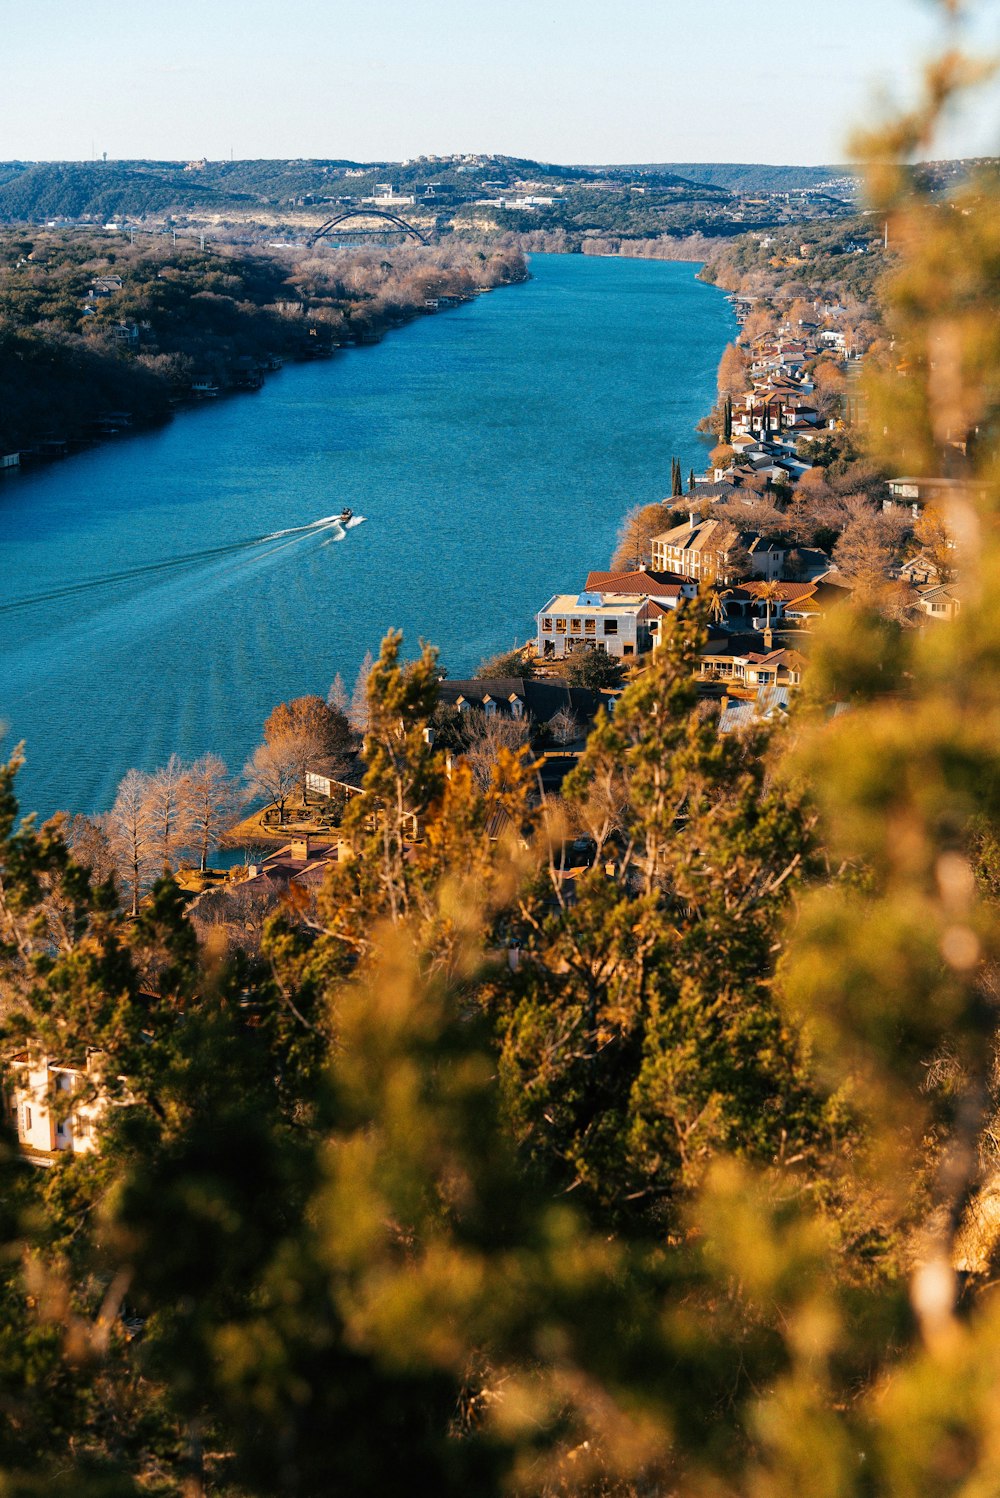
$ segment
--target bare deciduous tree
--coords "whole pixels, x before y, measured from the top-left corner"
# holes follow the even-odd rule
[[[108,817],[108,830],[112,854],[124,885],[131,890],[131,915],[137,916],[140,896],[155,867],[155,830],[150,811],[149,777],[132,768],[120,782],[114,803]]]
[[[117,870],[107,826],[107,817],[92,818],[78,812],[70,820],[67,827],[66,838],[75,861],[88,870],[95,885],[103,883]]]
[[[166,764],[155,772],[147,779],[147,804],[153,854],[161,871],[169,871],[187,845],[185,769],[178,755],[173,753]]]
[[[470,710],[463,718],[464,756],[477,782],[483,790],[489,786],[493,770],[503,750],[515,752],[530,741],[530,729],[527,720],[496,712],[490,713],[479,710]]]
[[[612,570],[633,570],[641,564],[649,564],[651,556],[651,544],[654,537],[676,526],[678,520],[670,504],[666,502],[644,506],[637,506],[628,512],[619,530],[616,549],[611,561]]]
[[[562,708],[550,718],[548,726],[557,744],[566,745],[573,742],[581,736],[581,725],[575,714],[569,708]]]
[[[206,869],[208,855],[218,843],[234,813],[238,800],[237,790],[222,759],[215,754],[207,753],[194,762],[187,773],[185,784],[185,809],[190,843],[199,858],[199,866],[202,871]]]
[[[330,687],[327,696],[327,705],[336,712],[347,716],[350,702],[343,679],[338,671]]]
[[[192,913],[192,922],[201,938],[220,930],[224,935],[230,948],[242,950],[250,954],[259,954],[265,923],[279,903],[279,894],[270,882],[253,880],[229,887],[209,891],[200,897]]]
[[[289,740],[275,739],[274,742],[262,744],[256,748],[244,768],[244,777],[250,797],[264,797],[278,810],[279,824],[284,822],[287,803],[299,781],[299,755],[297,745]]]
[[[746,390],[749,370],[749,361],[745,352],[735,344],[729,344],[723,352],[718,369],[717,381],[720,396],[734,396]]]
[[[788,534],[788,522],[785,514],[771,500],[756,493],[752,490],[740,490],[739,494],[746,497],[721,502],[712,508],[711,519],[727,520],[736,529],[755,532],[767,538],[774,538]]]
[[[834,561],[841,572],[849,579],[862,586],[881,584],[888,569],[899,556],[908,528],[907,523],[891,515],[878,512],[866,505],[854,514],[845,527],[833,553]]]
[[[360,666],[351,697],[350,705],[347,715],[351,727],[358,733],[363,735],[368,731],[370,720],[368,697],[368,680],[373,668],[373,658],[370,651],[365,654]]]

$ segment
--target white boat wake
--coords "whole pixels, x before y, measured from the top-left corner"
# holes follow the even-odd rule
[[[59,587],[0,601],[0,615],[11,612],[148,577],[158,577],[174,570],[191,569],[229,557],[240,560],[239,565],[250,565],[283,551],[311,537],[322,537],[320,547],[345,540],[347,531],[363,523],[365,516],[353,516],[345,522],[337,515],[323,517],[305,524],[120,570],[77,580]]]
[[[339,514],[323,517],[303,525],[275,531],[264,536],[256,538],[257,542],[271,541],[293,535],[299,535],[332,527],[345,528]],[[345,523],[349,528],[362,521],[364,517],[355,516]]]

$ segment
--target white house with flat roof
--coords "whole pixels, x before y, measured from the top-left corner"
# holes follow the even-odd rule
[[[537,653],[542,658],[560,658],[578,649],[600,649],[617,658],[630,658],[651,649],[651,614],[648,597],[638,593],[620,594],[585,591],[579,594],[555,595],[537,615]]]
[[[100,1090],[98,1069],[99,1055],[92,1051],[81,1065],[60,1064],[24,1051],[10,1058],[7,1064],[6,1092],[8,1111],[21,1149],[33,1156],[44,1157],[63,1151],[86,1153],[96,1148],[96,1125],[108,1105],[107,1096]]]

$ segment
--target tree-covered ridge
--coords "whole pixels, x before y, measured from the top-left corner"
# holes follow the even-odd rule
[[[209,206],[277,205],[296,198],[349,191],[362,195],[389,175],[399,191],[425,187],[428,182],[472,197],[479,193],[483,182],[509,189],[525,178],[561,187],[571,182],[599,183],[614,179],[621,169],[571,167],[503,156],[480,158],[423,158],[409,162],[360,163],[343,160],[251,160],[187,163],[146,161],[22,163],[0,163],[0,219],[32,219],[57,216],[136,216],[169,208],[180,210]],[[705,191],[704,184],[687,181],[667,168],[657,168],[656,185]]]
[[[302,236],[335,210],[358,209],[391,189],[424,230],[442,234],[477,229],[622,233],[631,238],[661,234],[738,232],[737,226],[785,222],[793,213],[777,187],[730,190],[711,181],[680,174],[667,167],[567,166],[499,155],[468,154],[416,158],[401,162],[353,163],[342,161],[252,161],[11,163],[0,169],[0,221],[90,223],[123,220],[149,228],[181,222],[206,227],[214,234],[264,237],[277,232]],[[807,191],[794,203],[796,216],[843,214],[852,202],[853,184],[845,178],[820,194]]]
[[[803,220],[818,223],[851,215],[858,205],[858,167],[790,167],[742,164],[568,166],[500,155],[470,154],[369,163],[334,160],[103,161],[0,164],[0,222],[128,222],[159,230],[176,222],[207,228],[212,234],[265,239],[277,233],[303,238],[334,211],[363,210],[366,201],[391,189],[426,232],[564,234],[575,251],[592,236],[620,236],[627,242],[661,238],[670,242],[696,233],[718,238]],[[944,196],[990,164],[986,161],[933,161],[921,166],[921,180],[932,192]]]
[[[860,303],[877,303],[877,286],[886,266],[882,252],[885,221],[867,213],[843,218],[831,223],[800,222],[754,234],[744,234],[713,245],[701,274],[703,278],[728,291],[790,304],[799,296],[808,297],[821,292],[829,302],[851,298]]]
[[[222,255],[165,239],[131,245],[116,237],[48,231],[0,233],[0,455],[52,438],[64,442],[96,436],[96,425],[107,412],[127,412],[135,422],[164,419],[198,380],[222,389],[254,381],[264,360],[313,357],[342,343],[371,338],[423,310],[429,298],[473,294],[479,286],[501,285],[525,277],[524,260],[517,252],[455,244],[447,247],[397,246],[392,251],[339,253],[325,247],[297,260],[250,253]]]
[[[672,163],[643,165],[616,169],[654,174],[665,172],[675,173],[683,178],[732,192],[796,192],[820,189],[832,183],[842,186],[844,178],[856,178],[860,185],[861,169],[857,165],[795,166],[758,163]]]
[[[170,209],[182,201],[208,207],[218,206],[223,199],[197,180],[185,180],[181,167],[136,169],[119,163],[109,171],[104,164],[34,164],[0,184],[0,218],[9,221],[32,221],[57,217],[76,218],[86,215],[104,222],[125,215],[141,216]]]

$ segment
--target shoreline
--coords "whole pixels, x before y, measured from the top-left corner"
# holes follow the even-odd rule
[[[542,253],[533,261],[531,283],[524,284],[525,296],[514,301],[499,303],[495,309],[481,308],[456,321],[453,325],[444,323],[428,332],[427,337],[414,333],[409,340],[398,340],[387,353],[387,362],[393,363],[401,357],[406,365],[421,363],[421,350],[427,342],[451,345],[464,342],[463,326],[467,330],[484,316],[498,329],[493,336],[508,341],[508,335],[498,330],[529,316],[526,299],[532,296],[531,287],[549,278],[582,289],[592,286],[608,287],[609,297],[601,299],[609,310],[598,314],[583,303],[574,317],[588,321],[596,315],[601,327],[605,319],[619,316],[612,309],[618,306],[615,289],[622,282],[631,285],[636,276],[643,285],[656,284],[662,279],[691,288],[685,294],[684,306],[691,309],[691,331],[697,335],[694,339],[685,336],[683,341],[691,350],[708,345],[712,353],[707,361],[693,352],[686,356],[693,367],[709,362],[714,366],[716,345],[721,349],[729,335],[725,306],[691,284],[691,270],[688,266],[647,271],[624,264],[611,265],[605,260],[591,266]],[[604,514],[604,522],[593,546],[569,548],[577,558],[573,569],[602,566],[606,560],[605,552],[615,545],[615,534],[622,517],[638,494],[648,494],[651,499],[660,498],[666,487],[669,447],[664,445],[681,438],[682,450],[689,446],[701,450],[693,431],[697,419],[706,409],[711,396],[713,383],[710,377],[697,398],[687,400],[661,441],[656,439],[654,428],[647,427],[646,453],[632,462],[614,464],[619,477],[623,471],[627,477],[611,486],[615,502],[608,506],[606,499],[598,507]],[[398,610],[381,608],[373,617],[386,624],[395,623],[408,626],[411,637],[415,640],[421,631],[443,644],[453,674],[471,674],[480,660],[494,653],[501,644],[508,644],[512,634],[511,617],[503,608],[489,607],[489,617],[483,619],[477,638],[465,653],[461,661],[451,659],[460,647],[450,635],[447,639],[423,614],[423,605],[416,599],[405,607],[406,619],[398,618]],[[328,676],[338,667],[350,675],[367,646],[373,650],[381,633],[371,625],[366,633],[361,625],[346,632],[344,644],[331,656],[329,665],[324,663],[300,685],[295,673],[294,657],[286,658],[283,681],[275,668],[273,688],[252,715],[254,722],[263,717],[278,699],[289,695],[292,691],[325,690]],[[112,763],[107,769],[117,771],[110,779],[117,779],[130,764],[137,764],[144,769],[164,760],[172,747],[189,759],[210,745],[238,768],[246,754],[251,740],[232,750],[225,728],[221,737],[200,738],[191,744],[185,737],[178,738],[166,722],[156,736],[163,744],[158,758],[146,759],[144,750],[129,750],[127,745],[119,745],[110,756]],[[265,416],[265,402],[255,407],[233,407],[200,425],[192,422],[156,433],[155,444],[167,443],[170,449],[189,447],[188,434],[193,433],[196,449],[203,457],[216,445],[215,428],[222,425],[239,429],[256,426]],[[289,380],[270,387],[266,402],[267,408],[285,403],[285,392],[305,381],[311,389],[335,385],[343,389],[366,386],[372,380],[381,386],[376,369],[384,362],[376,359],[353,367],[346,363],[332,371],[300,369]],[[99,791],[107,775],[104,767],[82,776],[74,772],[60,773],[54,778],[71,782],[64,790],[58,783],[51,791],[33,787],[27,804],[35,805],[39,797],[50,807],[58,805],[86,811],[111,804],[104,794],[92,794],[91,779]],[[534,613],[552,590],[551,579],[563,576],[557,559],[567,548],[555,548],[556,563],[543,570],[537,564],[529,570],[531,586],[522,582],[518,597],[526,606],[517,608],[517,615],[524,619],[517,638],[530,635]],[[658,392],[672,387],[672,358],[653,352],[647,358],[637,356],[636,369],[647,369],[646,396],[639,404],[652,419],[660,406]],[[136,476],[150,474],[150,466],[144,461],[136,465],[131,451],[116,453],[113,448],[102,444],[101,449],[90,454],[90,461],[81,467],[87,470],[98,467],[103,476],[107,464],[112,464],[116,484],[130,472]],[[66,478],[78,470],[60,470],[42,478],[36,486],[15,486],[7,491],[11,503],[19,508],[32,505],[32,493],[42,486],[64,488]],[[683,335],[672,315],[663,326],[667,344]],[[33,751],[33,782],[37,771],[41,782],[49,781],[49,770],[38,759],[38,748]],[[576,419],[571,412],[580,404],[574,398],[567,415],[568,429],[575,429]],[[269,519],[258,528],[262,531],[290,522]],[[198,660],[205,660],[211,647],[207,645],[194,652]],[[605,376],[597,374],[586,381],[602,388]],[[78,780],[84,782],[82,795],[73,794]],[[581,331],[582,347],[588,347],[589,334]],[[512,367],[520,368],[520,356],[511,355]],[[131,712],[125,712],[126,726],[131,732]],[[497,485],[485,477],[482,482],[492,490]],[[700,468],[702,460],[692,452],[694,464]],[[526,466],[537,472],[539,463],[532,461]],[[50,652],[40,647],[39,654],[46,658]],[[153,457],[153,478],[157,474],[156,461]],[[113,786],[108,786],[108,798],[113,794]],[[585,434],[581,440],[588,451]],[[536,339],[543,336],[544,328],[536,335]],[[482,464],[477,462],[477,470],[482,473]],[[75,478],[70,478],[70,487],[75,486]],[[213,469],[203,470],[210,477]]]
[[[120,425],[98,435],[38,439],[38,446],[58,444],[65,451],[38,454],[33,448],[21,448],[10,454],[0,453],[0,499],[7,480],[38,472],[110,444],[118,439],[145,435],[171,425],[175,418],[203,408],[220,400],[255,394],[265,385],[267,374],[278,373],[288,364],[301,365],[326,362],[351,349],[377,346],[390,334],[409,326],[423,318],[449,312],[488,293],[526,284],[532,278],[527,266],[523,276],[491,286],[478,287],[466,294],[443,294],[437,306],[415,307],[380,326],[345,343],[328,344],[311,356],[282,358],[276,366],[269,360],[266,367],[257,366],[258,382],[253,384],[236,384],[218,388],[201,398],[195,395],[179,398],[162,416],[136,421],[130,412],[111,413],[121,418]],[[17,457],[17,463],[8,462],[9,457]]]

